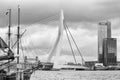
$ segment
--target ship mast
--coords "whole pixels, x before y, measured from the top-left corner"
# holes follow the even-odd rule
[[[11,32],[10,27],[11,29],[11,8],[10,10],[9,8],[7,13],[9,14],[9,19],[8,32],[8,43],[9,51],[11,46],[10,43]],[[10,72],[10,67],[8,65],[8,72]],[[7,61],[9,62],[9,60]],[[7,63],[9,64],[11,63]],[[6,15],[7,15],[7,14],[6,13]],[[8,55],[9,55],[9,54],[8,53]]]
[[[10,27],[11,29],[11,9],[7,9],[9,10],[9,20],[8,33],[8,45],[10,48],[10,42],[11,32]]]
[[[19,42],[20,32],[19,34],[20,30],[20,8],[18,4],[18,24],[17,31],[18,29],[17,34],[17,42],[18,40],[17,47],[17,54],[19,55]],[[19,65],[19,57],[17,58],[17,62]]]
[[[19,67],[20,67],[19,60],[19,44],[20,32],[20,6],[18,4],[18,21],[17,34],[17,42],[18,40],[17,45],[17,56],[18,54],[17,61],[17,78],[16,76],[17,79],[15,80],[20,80]]]

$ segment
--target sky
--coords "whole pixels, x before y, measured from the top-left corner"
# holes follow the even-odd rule
[[[21,34],[25,29],[27,30],[22,39],[22,45],[25,51],[22,53],[25,53],[20,55],[22,56],[26,56],[24,55],[35,57],[33,56],[38,55],[41,61],[45,61],[47,58],[49,54],[48,54],[54,43],[56,39],[58,31],[59,21],[59,13],[61,9],[63,9],[66,23],[69,27],[72,34],[83,56],[86,61],[91,60],[89,61],[96,60],[97,60],[98,54],[97,45],[98,45],[97,41],[98,41],[97,37],[98,22],[107,20],[111,21],[112,32],[112,36],[113,38],[117,38],[117,59],[120,60],[120,36],[119,38],[120,30],[120,1],[118,0],[33,0],[0,0],[0,36],[6,40],[6,36],[8,23],[8,15],[4,15],[7,11],[7,9],[11,8],[12,10],[12,34],[14,41],[17,28],[17,7],[19,3],[21,10]],[[60,61],[61,63],[70,62],[74,62],[72,55],[66,36],[65,31],[63,31],[63,40]],[[45,18],[50,16],[52,16],[51,20],[55,19],[56,20],[50,22],[47,19],[43,20]],[[79,55],[76,56],[78,63],[81,60]],[[22,47],[21,49],[21,54],[22,52]],[[75,51],[77,50],[74,47]],[[76,54],[78,54],[77,51]]]

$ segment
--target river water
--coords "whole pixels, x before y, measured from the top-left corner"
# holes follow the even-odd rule
[[[120,80],[120,71],[35,71],[31,76],[30,80]]]

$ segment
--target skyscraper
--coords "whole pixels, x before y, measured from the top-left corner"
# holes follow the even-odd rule
[[[117,63],[117,39],[115,38],[105,38],[103,41],[103,65],[107,66],[112,65],[116,65]]]
[[[98,61],[99,63],[103,63],[103,55],[104,57],[103,52],[103,39],[106,38],[111,38],[111,22],[107,21],[108,22],[101,22],[99,23],[98,32]]]

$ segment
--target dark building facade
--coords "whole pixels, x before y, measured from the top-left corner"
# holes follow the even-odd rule
[[[106,38],[111,38],[111,22],[107,21],[108,22],[101,22],[99,23],[98,32],[98,61],[99,63],[103,63],[103,39]]]
[[[105,38],[103,41],[103,65],[106,66],[113,65],[117,65],[117,39],[115,38]]]

